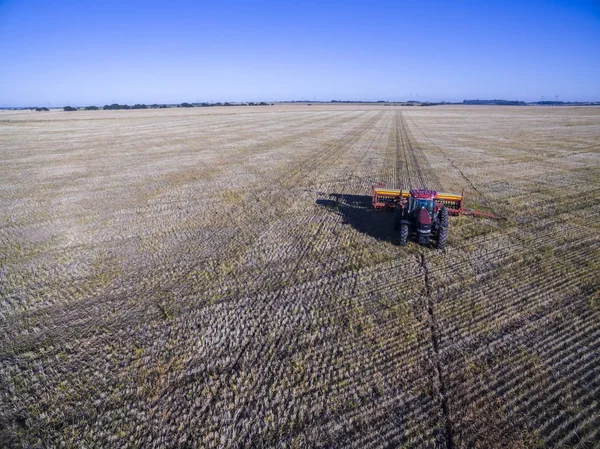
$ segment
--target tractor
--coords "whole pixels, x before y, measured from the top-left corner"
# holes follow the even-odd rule
[[[423,246],[429,246],[431,236],[435,237],[438,249],[444,249],[447,240],[448,224],[448,207],[436,204],[435,199],[437,192],[432,190],[411,189],[409,193],[408,200],[397,202],[394,207],[393,226],[394,231],[399,232],[400,246],[406,246],[410,234],[416,234],[419,244]]]

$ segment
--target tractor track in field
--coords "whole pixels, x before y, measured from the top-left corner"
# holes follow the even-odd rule
[[[411,184],[411,173],[407,166],[409,158],[408,157],[407,147],[402,139],[401,122],[400,115],[401,117],[401,112],[397,111],[395,118],[395,125],[393,129],[395,139],[396,147],[395,155],[396,161],[395,183],[397,188],[410,188]]]
[[[453,449],[455,448],[451,418],[448,405],[447,394],[447,390],[442,370],[442,365],[440,360],[439,337],[439,329],[435,314],[435,302],[431,285],[429,268],[425,254],[421,251],[420,258],[421,266],[423,271],[427,309],[431,342],[433,350],[433,364],[432,389],[436,397],[440,404],[442,419],[443,437],[445,441],[447,449]]]
[[[410,183],[407,189],[418,188],[425,188],[425,183],[422,171],[420,167],[413,148],[410,142],[403,117],[400,111],[397,116],[397,124],[405,156],[405,166],[408,171],[407,176]]]
[[[394,163],[395,170],[393,180],[395,187],[408,190],[415,188],[439,190],[442,186],[422,150],[414,142],[405,119],[401,111],[396,111],[390,141],[395,142]],[[428,354],[431,358],[431,377],[430,381],[433,401],[439,405],[441,418],[439,439],[444,441],[447,449],[455,449],[453,429],[447,397],[447,388],[443,374],[440,356],[440,339],[439,330],[435,313],[435,299],[432,287],[427,257],[424,252],[420,250],[420,263],[423,274],[424,294],[424,306],[426,313],[432,351]]]
[[[414,143],[405,119],[401,111],[397,111],[395,117],[395,125],[392,130],[394,134],[396,144],[395,159],[395,181],[396,187],[408,190],[414,188],[439,190],[441,186],[439,180],[421,149]],[[420,262],[423,273],[424,292],[430,341],[432,349],[432,366],[431,385],[434,401],[439,404],[441,417],[440,430],[440,439],[444,440],[446,449],[454,449],[455,447],[451,420],[447,398],[447,390],[440,360],[439,337],[439,331],[435,313],[435,302],[434,293],[432,289],[428,263],[426,254],[420,251]]]
[[[422,150],[414,143],[414,139],[411,135],[407,124],[402,112],[397,111],[395,118],[395,125],[392,131],[394,134],[396,144],[395,165],[396,169],[395,178],[395,183],[403,189],[419,188],[424,189],[435,189],[439,190],[441,186],[438,177],[437,177]]]

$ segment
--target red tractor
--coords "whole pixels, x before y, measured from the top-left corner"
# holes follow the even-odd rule
[[[407,200],[397,202],[394,208],[394,231],[399,232],[400,241],[400,245],[405,246],[408,240],[409,234],[413,233],[417,236],[419,245],[429,246],[431,236],[435,237],[437,244],[437,248],[444,249],[446,244],[448,228],[448,208],[435,202],[437,192],[432,190],[424,190],[412,189]]]

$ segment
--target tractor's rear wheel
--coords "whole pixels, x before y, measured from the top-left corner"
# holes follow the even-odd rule
[[[437,242],[437,248],[441,250],[443,250],[445,247],[447,239],[447,235],[448,229],[447,227],[440,227],[438,231]]]
[[[395,232],[397,232],[401,230],[401,223],[403,212],[402,206],[401,208],[399,204],[398,204],[394,207],[393,224],[393,228]]]
[[[407,224],[401,224],[400,227],[400,245],[402,246],[406,246],[408,240],[409,228]]]
[[[439,211],[439,217],[438,215],[439,225],[442,227],[448,227],[448,210],[446,207],[442,207]]]

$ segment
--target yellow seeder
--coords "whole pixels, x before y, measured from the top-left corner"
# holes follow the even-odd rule
[[[448,210],[449,215],[471,215],[499,219],[495,215],[465,208],[464,205],[464,191],[460,194],[431,191],[434,202],[440,206],[445,206]],[[396,189],[390,189],[383,183],[379,183],[372,186],[372,204],[375,209],[393,209],[397,204],[407,200],[411,195],[410,190]]]
[[[393,209],[395,205],[410,196],[410,190],[394,189],[387,188],[383,182],[372,186],[372,204],[375,209]],[[450,215],[458,215],[463,213],[463,204],[464,194],[456,194],[450,193],[434,192],[433,197],[435,202],[440,205],[446,206]]]

